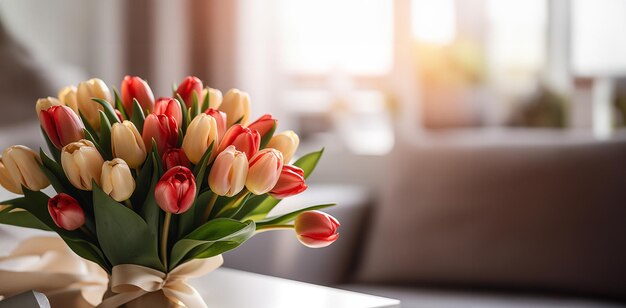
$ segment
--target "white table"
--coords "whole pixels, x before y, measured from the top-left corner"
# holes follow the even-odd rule
[[[341,308],[373,308],[400,307],[400,302],[397,300],[332,288],[252,273],[226,268],[221,268],[203,277],[189,281],[203,297],[209,307],[222,308],[237,308],[241,307],[272,308],[294,307],[305,308],[322,308],[326,307]]]

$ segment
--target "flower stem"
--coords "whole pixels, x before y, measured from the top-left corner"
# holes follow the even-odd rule
[[[88,237],[92,238],[92,239],[96,240],[97,238],[89,229],[84,226],[86,225],[84,225],[80,227],[80,231],[81,230],[88,235]]]
[[[129,209],[134,210],[131,202],[130,199],[128,199],[124,201],[124,203]]]
[[[167,272],[168,265],[167,258],[167,247],[169,231],[170,223],[172,214],[166,211],[163,226],[161,241],[161,255],[164,266]]]
[[[278,230],[290,230],[294,229],[294,225],[290,224],[279,224],[275,225],[270,225],[258,226],[256,229],[256,233],[259,233],[267,231]]]
[[[212,211],[218,197],[218,195],[214,193],[213,192],[210,200],[203,214],[202,221],[203,222],[207,222]]]

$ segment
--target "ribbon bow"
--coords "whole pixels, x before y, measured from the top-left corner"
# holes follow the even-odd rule
[[[118,307],[151,292],[162,291],[166,297],[176,303],[180,302],[189,308],[205,308],[207,307],[199,293],[191,286],[186,283],[186,279],[202,276],[216,269],[222,265],[223,259],[221,255],[206,259],[194,259],[178,266],[167,274],[154,269],[138,265],[130,264],[124,264],[113,266],[110,283],[111,285],[111,291],[117,294],[104,299],[98,308],[109,308]]]

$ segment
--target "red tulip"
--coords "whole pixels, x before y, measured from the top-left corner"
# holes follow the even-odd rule
[[[226,113],[223,112],[212,108],[210,108],[205,111],[205,115],[206,114],[212,117],[216,120],[217,129],[218,133],[218,142],[222,140],[226,131],[226,127],[227,119]]]
[[[193,107],[193,93],[195,92],[198,99],[198,103],[201,104],[203,85],[202,81],[198,78],[194,76],[187,76],[183,81],[176,90],[176,94],[180,95],[183,100],[188,108]]]
[[[261,137],[262,138],[263,138],[273,129],[278,126],[278,120],[273,118],[271,114],[266,114],[261,117],[249,125],[248,124],[248,128],[253,129],[258,131]]]
[[[85,222],[85,215],[77,200],[70,196],[64,193],[61,193],[48,200],[48,210],[55,224],[60,228],[71,231],[81,227]]]
[[[188,168],[180,166],[176,166],[165,173],[158,182],[155,187],[155,199],[160,208],[166,212],[171,213],[178,214],[186,212],[192,205],[195,200],[196,192],[196,185],[194,176]]]
[[[306,190],[308,187],[305,183],[304,175],[304,171],[300,168],[292,165],[284,165],[277,183],[274,187],[269,193],[273,197],[277,199],[281,199],[298,194]]]
[[[260,145],[260,136],[258,132],[249,128],[245,128],[240,124],[235,124],[228,129],[224,135],[219,147],[217,153],[221,153],[225,148],[233,144],[237,150],[242,152],[246,154],[246,157],[251,158],[256,154],[259,149]]]
[[[138,77],[126,75],[124,78],[121,85],[121,96],[124,107],[129,118],[131,116],[134,108],[133,99],[137,99],[137,100],[143,111],[148,110],[148,113],[154,109],[154,96],[147,82]]]
[[[81,120],[71,108],[66,106],[53,106],[40,112],[39,117],[40,115],[41,124],[45,132],[56,148],[60,149],[67,144],[80,140],[84,138],[84,126]]]
[[[180,104],[174,99],[165,97],[161,97],[156,101],[153,113],[158,115],[162,114],[167,115],[173,117],[176,121],[178,127],[182,127],[182,112]]]
[[[158,152],[161,156],[167,149],[176,147],[178,140],[178,127],[174,118],[170,116],[150,114],[145,119],[142,135],[144,143],[148,152],[152,149],[152,139],[154,138],[158,148]]]
[[[325,213],[318,211],[307,211],[309,212],[304,212],[298,215],[294,223],[296,233],[300,242],[308,247],[315,248],[320,248],[328,246],[338,239],[339,234],[337,233],[337,229],[340,225],[338,221],[333,217]]]
[[[162,157],[162,159],[165,170],[168,170],[174,167],[179,166],[190,167],[190,162],[184,152],[182,148],[171,148],[166,150]]]

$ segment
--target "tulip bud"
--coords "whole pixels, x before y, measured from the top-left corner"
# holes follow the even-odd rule
[[[248,161],[244,153],[236,150],[234,146],[229,146],[217,156],[210,172],[208,179],[209,186],[215,194],[223,196],[231,197],[239,193],[244,188],[248,171]]]
[[[161,155],[169,148],[176,147],[178,140],[178,127],[174,118],[172,116],[149,114],[145,120],[142,134],[144,143],[148,151],[152,151],[152,138],[156,141],[159,155]]]
[[[190,163],[187,157],[184,152],[182,148],[171,148],[166,150],[162,157],[162,160],[165,170],[168,170],[174,167],[179,166],[183,166],[188,168],[190,167]]]
[[[38,154],[29,148],[21,145],[15,145],[5,149],[2,156],[2,160],[14,183],[25,187],[32,191],[38,191],[47,187],[50,185],[49,180],[40,168],[41,160]],[[20,192],[22,190],[20,186],[19,188]]]
[[[180,95],[187,107],[190,108],[193,106],[193,93],[196,93],[199,105],[201,103],[200,99],[203,97],[202,94],[203,86],[202,81],[198,78],[194,76],[187,76],[183,81],[176,90],[176,94]]]
[[[271,114],[266,114],[261,117],[249,125],[248,124],[248,128],[258,131],[262,140],[271,130],[276,128],[278,124],[278,120],[273,118]]]
[[[126,200],[130,198],[135,189],[135,182],[129,167],[125,161],[119,158],[112,159],[114,160],[104,162],[102,166],[101,177],[102,188],[104,192],[111,196],[115,200],[119,202]]]
[[[225,95],[219,109],[227,114],[227,126],[229,127],[236,123],[246,125],[248,122],[250,114],[250,110],[249,95],[245,92],[240,91],[237,89],[230,89]]]
[[[182,112],[180,104],[176,100],[169,98],[162,97],[162,98],[157,99],[154,109],[154,114],[159,115],[161,114],[170,116],[174,118],[176,122],[178,127],[182,127],[183,123]]]
[[[250,128],[246,128],[239,124],[235,124],[229,128],[225,134],[223,139],[221,142],[217,152],[218,153],[222,152],[225,148],[231,145],[234,145],[236,149],[245,153],[247,157],[251,158],[256,154],[259,149],[260,143],[260,137],[259,133],[255,130],[251,130]]]
[[[136,99],[144,112],[146,111],[151,112],[154,108],[154,96],[147,82],[141,78],[127,75],[124,78],[121,85],[121,97],[124,108],[129,118],[132,114],[134,108],[133,99]]]
[[[217,89],[209,88],[204,88],[202,91],[202,97],[201,95],[202,101],[203,103],[207,95],[209,96],[209,108],[217,109],[219,108],[221,104],[223,99],[221,91]]]
[[[309,211],[299,214],[296,218],[294,224],[296,233],[300,242],[304,245],[311,248],[320,248],[328,246],[338,239],[339,235],[337,231],[340,224],[335,218],[325,213],[318,211]]]
[[[272,149],[264,149],[257,152],[249,161],[249,168],[245,186],[255,195],[260,195],[269,192],[276,184],[280,176],[283,165],[283,160],[282,155],[278,150]]]
[[[48,210],[55,224],[60,228],[70,231],[74,230],[82,226],[85,222],[85,215],[83,210],[76,199],[64,193],[60,193],[48,200]]]
[[[101,177],[102,165],[104,161],[101,155],[91,141],[90,141],[84,139],[79,141],[71,143],[63,147],[61,154],[61,165],[67,177],[73,186],[82,190],[90,191],[93,189],[92,185],[92,181],[95,181],[99,186]]]
[[[217,141],[217,125],[214,118],[205,114],[199,114],[189,125],[183,140],[182,148],[189,159],[192,163],[197,164],[199,163],[209,146],[213,143],[214,149],[215,149]],[[216,152],[213,150],[211,156],[215,158]]]
[[[92,98],[99,98],[111,103],[112,100],[110,91],[104,82],[99,79],[95,78],[79,83],[77,91],[77,98],[78,108],[91,126],[92,127],[97,130],[100,128],[100,119],[99,110],[103,110],[102,106],[96,102],[93,101]]]
[[[281,199],[298,194],[306,190],[308,187],[305,183],[304,175],[304,171],[300,168],[292,165],[284,165],[277,183],[274,187],[269,193],[272,197],[277,199]]]
[[[273,148],[279,150],[283,155],[284,163],[288,163],[290,162],[298,147],[299,143],[299,137],[292,131],[285,131],[272,137],[266,147],[267,148]]]
[[[195,200],[196,192],[196,185],[194,175],[187,167],[177,166],[167,171],[156,184],[154,194],[157,203],[162,210],[169,213],[180,214],[186,212],[192,205]]]
[[[225,113],[221,111],[211,108],[210,108],[205,111],[205,115],[206,114],[214,118],[216,121],[218,136],[218,142],[220,142],[224,136],[224,135],[226,131],[226,123],[227,117]]]
[[[69,143],[84,139],[84,125],[76,113],[69,107],[60,105],[62,106],[53,106],[45,110],[40,111],[39,117],[41,122],[41,125],[47,136],[57,149],[60,149]]]
[[[53,97],[49,97],[45,98],[41,98],[37,100],[35,109],[40,121],[41,121],[41,116],[40,118],[41,111],[44,111],[54,106],[59,106],[63,105],[62,102],[57,99]]]
[[[23,194],[22,190],[21,185],[20,183],[15,181],[11,175],[11,174],[5,165],[2,158],[0,158],[0,185],[10,192],[17,194]]]
[[[130,167],[135,169],[140,167],[146,159],[147,153],[145,145],[142,137],[133,123],[129,121],[124,121],[121,123],[114,123],[111,128],[111,147],[113,156],[124,160]]]
[[[58,99],[65,105],[69,107],[79,116],[79,112],[77,100],[77,88],[74,86],[66,86],[59,91],[58,95]]]

